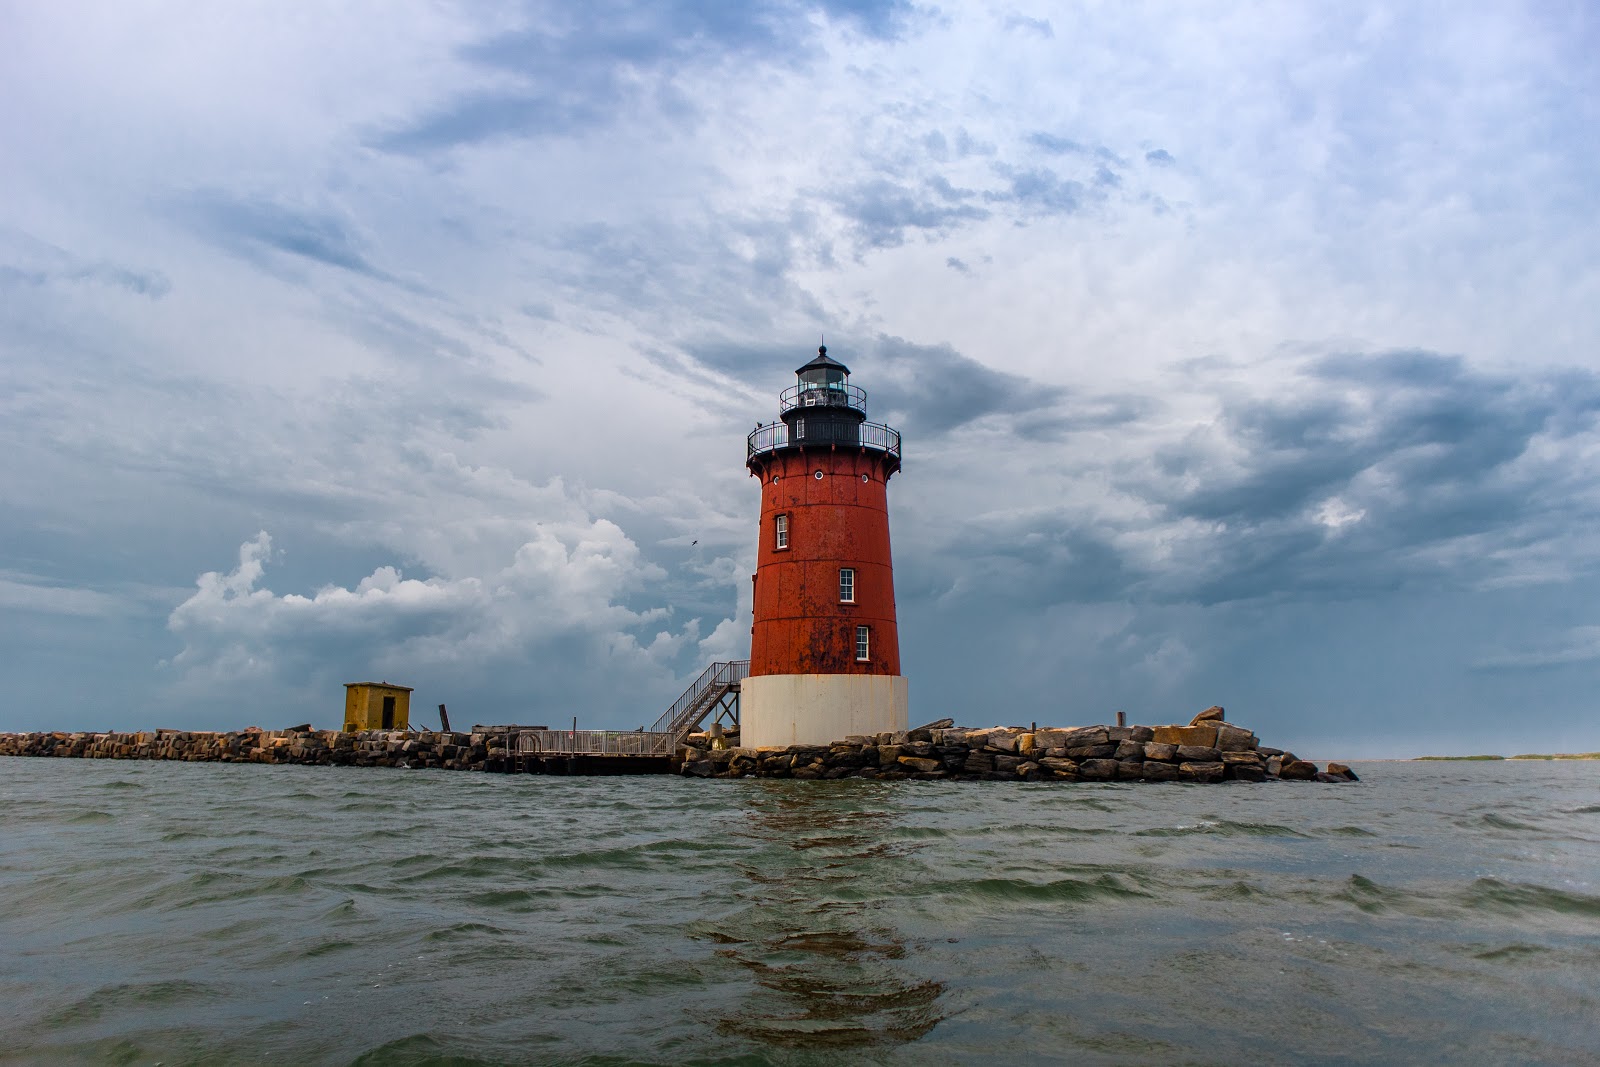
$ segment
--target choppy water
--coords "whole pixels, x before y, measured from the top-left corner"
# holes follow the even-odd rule
[[[1005,1062],[1138,1063],[1600,1063],[1600,763],[1359,764],[1361,786],[1051,785],[508,777],[419,771],[7,759],[0,761],[0,1058],[6,1062],[227,1063]]]

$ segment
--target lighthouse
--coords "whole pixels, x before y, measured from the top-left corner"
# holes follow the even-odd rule
[[[866,391],[849,383],[849,369],[829,356],[823,345],[814,359],[797,369],[797,383],[780,394],[780,421],[756,427],[747,440],[747,468],[760,481],[762,496],[749,675],[741,685],[740,744],[746,748],[825,743],[855,735],[907,729],[907,683],[900,670],[887,500],[887,482],[901,467],[901,435],[889,426],[867,421]]]

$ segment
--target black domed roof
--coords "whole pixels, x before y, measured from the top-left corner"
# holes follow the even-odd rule
[[[822,368],[827,369],[835,369],[846,375],[850,374],[848,367],[828,356],[826,346],[822,344],[818,350],[818,355],[806,364],[796,370],[796,375],[809,370]]]

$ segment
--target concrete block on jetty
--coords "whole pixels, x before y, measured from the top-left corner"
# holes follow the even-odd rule
[[[1261,782],[1269,780],[1351,782],[1358,778],[1346,765],[1330,764],[1324,769],[1283,750],[1261,746],[1254,732],[1223,720],[1221,708],[1210,708],[1185,725],[961,728],[944,723],[902,732],[850,736],[830,744],[776,748],[717,748],[692,740],[681,752],[681,774],[703,778],[879,779],[1096,782]]]

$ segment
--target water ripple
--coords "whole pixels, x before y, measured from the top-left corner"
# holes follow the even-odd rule
[[[7,821],[0,845],[0,1000],[9,1006],[6,1056],[21,1062],[529,1063],[948,1061],[1425,1063],[1594,1061],[1600,872],[1592,766],[1362,764],[1360,787],[1172,789],[920,783],[559,779],[353,769],[13,760],[0,767]]]

